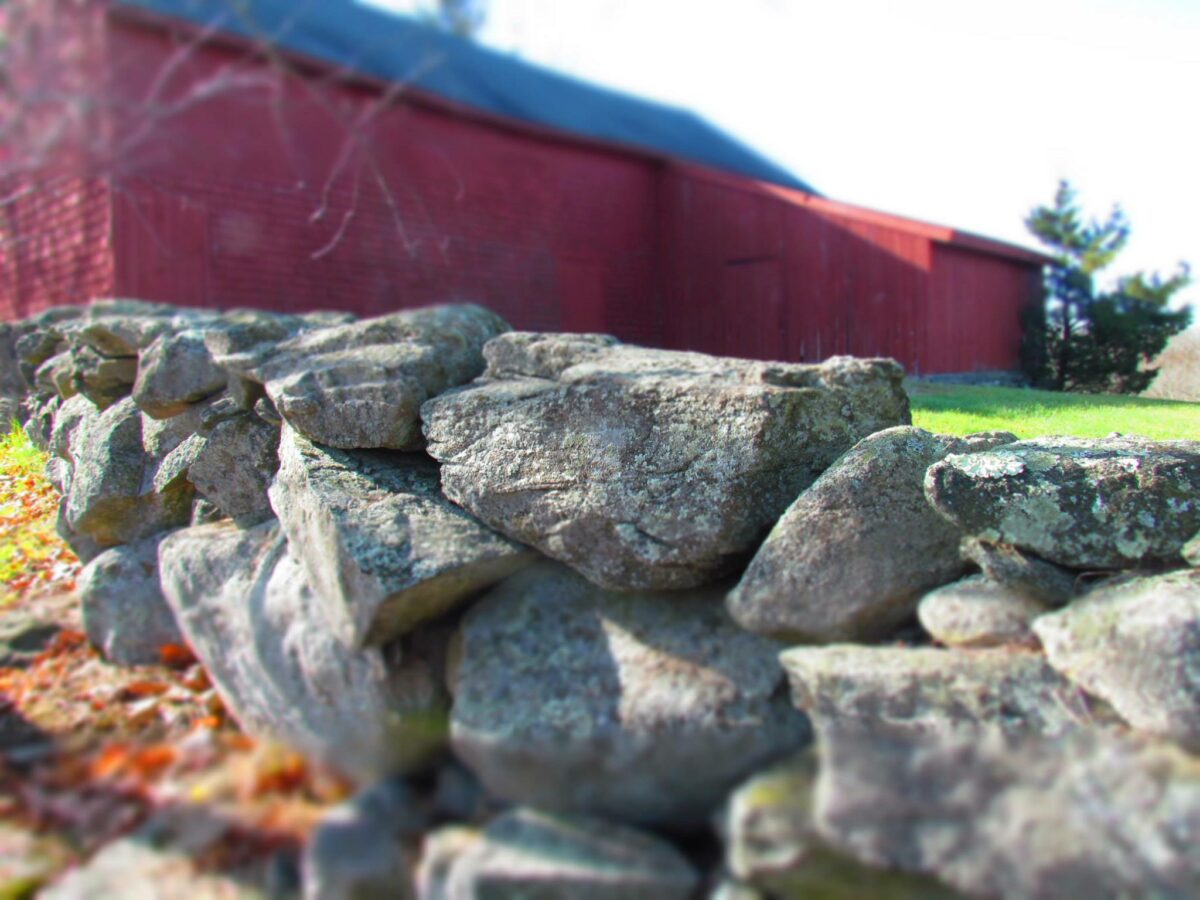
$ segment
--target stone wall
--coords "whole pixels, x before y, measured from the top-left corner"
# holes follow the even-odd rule
[[[245,730],[282,740],[355,778],[364,793],[319,829],[305,857],[305,890],[310,897],[408,896],[719,897],[886,896],[1185,896],[1200,890],[1200,634],[1200,442],[936,435],[912,427],[900,367],[888,360],[831,359],[817,366],[767,363],[636,348],[599,335],[515,333],[483,308],[445,305],[361,321],[339,314],[205,313],[114,300],[7,326],[0,338],[0,391],[52,457],[48,473],[63,495],[58,529],[84,561],[79,594],[90,639],[116,665],[153,661],[161,644],[186,640]]]

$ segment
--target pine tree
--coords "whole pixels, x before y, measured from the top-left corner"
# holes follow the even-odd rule
[[[1161,352],[1170,337],[1187,327],[1191,318],[1190,309],[1172,310],[1169,303],[1191,280],[1185,263],[1169,278],[1141,272],[1119,278],[1113,291],[1101,291],[1096,284],[1097,275],[1110,266],[1128,242],[1131,226],[1119,206],[1104,221],[1083,218],[1072,188],[1065,180],[1058,185],[1053,205],[1036,207],[1026,219],[1026,226],[1052,251],[1055,261],[1047,270],[1045,281],[1047,305],[1041,318],[1026,323],[1028,343],[1025,356],[1035,383],[1056,389],[1100,392],[1137,393],[1148,387],[1157,373],[1147,365]]]

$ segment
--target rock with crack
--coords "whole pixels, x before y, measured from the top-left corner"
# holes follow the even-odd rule
[[[326,617],[346,644],[358,646],[387,641],[445,613],[469,597],[532,562],[536,554],[484,526],[440,494],[437,465],[425,455],[375,451],[342,451],[314,444],[285,425],[280,448],[280,469],[270,490],[271,505],[321,601],[327,604]]]
[[[552,810],[584,812],[637,823],[695,824],[704,820],[734,784],[758,768],[803,746],[809,739],[809,722],[788,703],[776,642],[739,630],[723,611],[720,588],[680,593],[615,593],[602,590],[566,568],[549,562],[526,569],[499,585],[466,614],[449,674],[454,700],[451,731],[453,749],[496,797]]]
[[[146,419],[129,397],[106,409],[80,429],[71,442],[73,461],[69,488],[64,507],[64,518],[69,529],[104,547],[133,542],[189,522],[194,491],[187,482],[175,483],[167,490],[156,491],[154,487],[155,470],[159,462],[184,439],[191,423],[181,422],[170,428]]]
[[[886,637],[912,617],[921,594],[957,578],[965,568],[959,554],[960,530],[930,507],[923,493],[925,470],[948,454],[982,450],[1008,441],[1009,435],[972,443],[907,426],[886,429],[863,439],[840,458],[791,505],[775,525],[728,599],[729,611],[740,626],[757,633],[813,642],[868,641]]]
[[[837,726],[820,734],[821,768],[816,789],[816,821],[820,834],[832,845],[868,864],[936,875],[971,896],[1041,898],[1191,897],[1200,892],[1200,862],[1194,836],[1200,829],[1200,769],[1194,759],[1167,745],[1152,745],[1110,732],[1083,730],[1055,738],[1006,739],[997,733],[861,735],[856,729]]]
[[[337,448],[383,448],[410,450],[421,448],[419,406],[428,399],[474,378],[483,370],[482,347],[486,341],[509,328],[500,317],[478,306],[449,305],[405,311],[374,319],[312,330],[276,343],[259,343],[241,352],[215,356],[217,364],[236,375],[262,384],[283,418],[300,433],[317,442]]]
[[[678,850],[658,837],[590,817],[558,815],[520,808],[494,819],[484,830],[472,834],[460,828],[435,843],[419,879],[421,897],[431,900],[490,897],[569,898],[579,900],[688,900],[699,885],[699,875]]]
[[[1076,583],[1079,573],[1040,559],[1011,545],[999,544],[968,536],[963,542],[960,551],[964,559],[978,566],[988,580],[1046,606],[1057,607],[1066,604],[1078,591]]]
[[[1050,664],[1086,690],[1108,701],[1135,729],[1176,740],[1194,750],[1200,750],[1200,571],[1188,569],[1157,576],[1125,578],[1096,588],[1061,611],[1040,617],[1032,626],[1043,644]]]
[[[1049,611],[1047,607],[1025,594],[981,576],[972,576],[926,594],[918,603],[918,618],[923,628],[938,642],[951,647],[996,647],[1008,645],[1038,646],[1031,626],[1035,619]]]
[[[1152,441],[1139,438],[1118,437],[1095,440],[1050,438],[1021,441],[984,453],[964,456],[952,455],[929,469],[925,489],[931,504],[968,534],[990,542],[1009,544],[1067,568],[1115,569],[1154,563],[1179,564],[1183,545],[1200,527],[1200,441]]]
[[[268,496],[268,490],[279,466],[278,449],[280,438],[280,427],[265,421],[253,412],[238,412],[217,422],[210,430],[202,428],[195,441],[181,449],[181,457],[176,462],[187,466],[187,478],[199,494],[211,502],[224,514],[243,526],[257,524],[274,516]]]
[[[1088,705],[1070,682],[1049,666],[1041,654],[1005,648],[965,650],[839,645],[823,647],[800,647],[787,650],[779,657],[789,676],[795,705],[809,714],[818,730],[832,722],[858,723],[865,729],[946,733],[969,732],[987,725],[1011,734],[1029,733],[1055,735],[1090,726],[1094,718],[1105,718],[1105,711]]]
[[[711,582],[735,571],[782,512],[836,457],[870,432],[909,421],[908,402],[900,383],[903,371],[892,361],[836,358],[817,366],[764,363],[626,346],[600,336],[506,334],[484,348],[490,365],[481,383],[435,398],[422,408],[429,453],[441,462],[445,494],[493,527],[577,569],[596,584],[614,590],[687,588]]]
[[[272,736],[365,782],[421,765],[444,744],[446,713],[436,662],[437,635],[416,635],[405,644],[359,650],[344,647],[327,625],[300,563],[288,554],[285,539],[274,521],[244,530],[229,522],[186,528],[169,535],[160,546],[160,572],[165,595],[188,642],[205,667],[231,712],[250,734]]]
[[[120,546],[103,552],[84,567],[77,580],[85,632],[92,644],[100,650],[108,661],[121,665],[142,665],[161,663],[163,645],[182,643],[183,638],[161,589],[158,570],[158,547],[163,536],[159,535],[133,544]]]
[[[203,331],[191,330],[161,336],[142,353],[137,363],[136,379],[132,389],[132,395],[139,408],[148,415],[158,419],[167,418],[185,412],[192,404],[216,394],[226,386],[228,375],[214,363],[205,343]]]
[[[814,789],[817,776],[817,757],[811,748],[752,777],[732,792],[717,825],[724,841],[726,867],[741,883],[751,885],[780,900],[800,900],[816,897],[845,900],[867,897],[883,900],[947,900],[960,895],[928,877],[866,866],[828,845],[818,832],[814,818]]]

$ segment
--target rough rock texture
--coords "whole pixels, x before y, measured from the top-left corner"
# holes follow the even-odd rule
[[[806,900],[814,897],[843,900],[871,897],[881,900],[921,900],[959,896],[930,878],[867,867],[829,846],[818,834],[813,816],[814,784],[817,774],[817,756],[810,751],[763,771],[732,792],[719,825],[726,847],[726,867],[740,882],[760,888],[773,898],[784,900]]]
[[[833,464],[783,515],[758,551],[727,603],[731,614],[741,626],[755,632],[809,641],[869,640],[884,637],[912,616],[921,593],[955,579],[965,568],[959,554],[960,531],[930,507],[922,491],[927,468],[950,453],[967,452],[966,442],[908,426],[886,429],[863,439]]]
[[[1088,691],[1108,701],[1135,729],[1181,741],[1192,749],[1200,751],[1200,571],[1189,569],[1152,577],[1137,577],[1099,587],[1061,611],[1041,617],[1033,625],[1045,648],[1048,660],[1055,668]]]
[[[930,592],[921,599],[918,606],[918,618],[923,628],[938,642],[953,647],[991,647],[1015,644],[1036,646],[1037,640],[1031,628],[1034,619],[1048,611],[1047,607],[1026,595],[981,576],[973,576]]]
[[[451,740],[456,753],[496,796],[546,809],[587,812],[635,822],[693,823],[703,820],[735,783],[759,767],[802,746],[810,738],[807,720],[789,707],[775,642],[738,630],[722,611],[720,589],[675,594],[607,593],[563,567],[547,562],[515,574],[472,608],[465,617],[450,679],[454,696]]]
[[[322,601],[329,604],[325,616],[345,643],[355,645],[384,642],[446,612],[470,596],[532,562],[536,554],[487,528],[441,496],[437,465],[423,455],[365,451],[341,451],[316,445],[285,426],[280,448],[280,471],[270,491],[271,502],[292,547]]]
[[[482,348],[485,342],[508,328],[501,318],[479,306],[451,305],[405,311],[374,319],[308,331],[280,342],[256,344],[243,352],[216,356],[217,364],[237,375],[261,383],[285,420],[297,431],[316,442],[339,448],[420,449],[421,443],[419,408],[424,401],[454,386],[468,382],[483,370]]]
[[[84,345],[71,351],[68,366],[53,373],[61,394],[67,396],[72,391],[76,391],[89,399],[101,409],[105,409],[122,398],[129,395],[135,382],[137,369],[137,356],[107,357]],[[66,384],[58,384],[61,379]]]
[[[395,900],[413,896],[412,883],[416,862],[405,843],[419,837],[428,824],[403,780],[394,777],[372,786],[345,803],[326,812],[305,846],[302,864],[304,895],[307,900]]]
[[[83,429],[70,444],[74,459],[70,488],[64,507],[66,522],[70,529],[105,547],[132,542],[189,522],[193,493],[189,484],[179,483],[160,493],[153,486],[155,464],[183,438],[154,429],[143,430],[143,416],[131,399],[127,398],[106,409]]]
[[[656,837],[597,819],[557,815],[520,808],[494,819],[474,840],[460,832],[434,849],[441,852],[425,866],[421,896],[430,900],[504,897],[550,900],[557,898],[582,900],[688,900],[699,884],[699,876],[679,851]]]
[[[446,495],[498,530],[576,568],[595,583],[613,589],[679,589],[712,581],[734,571],[787,506],[841,453],[872,431],[909,421],[908,402],[900,384],[902,372],[892,361],[837,358],[817,366],[774,364],[628,347],[597,336],[507,334],[490,342],[484,352],[490,363],[483,382],[429,401],[422,409],[429,453],[442,462],[442,482]]]
[[[1200,891],[1200,859],[1194,837],[1200,830],[1200,765],[1171,747],[1149,745],[1104,732],[1083,731],[1053,739],[1030,739],[1014,744],[995,733],[928,736],[917,733],[864,737],[848,728],[822,733],[816,816],[819,830],[827,840],[866,863],[934,874],[973,896],[1039,898],[1193,897]]]
[[[187,528],[166,537],[160,548],[160,571],[164,591],[189,644],[204,665],[231,711],[250,733],[271,735],[366,782],[418,765],[445,741],[445,702],[432,666],[410,647],[361,650],[346,649],[332,634],[299,565],[289,554],[275,521],[245,531],[228,522]]]
[[[1179,563],[1182,546],[1200,527],[1200,441],[1152,441],[1136,438],[1120,437],[1095,440],[1048,438],[1022,441],[978,455],[951,456],[930,468],[926,481],[926,494],[937,509],[971,535],[1027,550],[1049,561],[1072,568],[1117,568],[1152,562]]]
[[[160,336],[140,357],[137,364],[136,380],[132,390],[133,399],[144,412],[154,418],[167,418],[183,412],[192,404],[213,395],[226,387],[227,374],[214,364],[201,331],[185,331],[176,334]]]
[[[975,538],[965,538],[961,547],[962,556],[979,567],[988,580],[1047,606],[1062,606],[1076,594],[1077,573],[1037,558],[1012,546],[993,543]]]
[[[137,543],[113,548],[93,559],[80,573],[77,583],[85,630],[91,643],[102,651],[108,661],[123,665],[155,664],[162,661],[160,650],[165,644],[179,644],[184,639],[162,592],[158,575],[158,551],[161,535]]]
[[[213,504],[224,514],[244,526],[250,526],[274,517],[267,493],[279,465],[278,452],[280,429],[251,412],[239,412],[215,425],[210,432],[201,432],[202,441],[198,441],[187,449],[187,478],[199,493]]]
[[[795,704],[811,716],[818,730],[833,722],[856,723],[873,730],[930,733],[968,732],[993,724],[1007,734],[1061,734],[1084,726],[1095,712],[1083,704],[1072,684],[1050,667],[1040,654],[1003,648],[970,650],[840,645],[816,648],[802,647],[786,651],[779,657],[788,674]]]

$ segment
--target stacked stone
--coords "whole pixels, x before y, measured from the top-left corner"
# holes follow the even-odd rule
[[[478,306],[431,307],[360,321],[333,314],[201,313],[113,301],[12,326],[0,339],[0,387],[53,456],[50,475],[64,494],[59,530],[88,563],[79,585],[90,637],[114,663],[149,662],[161,644],[186,639],[247,731],[280,739],[358,779],[364,792],[317,831],[304,862],[310,897],[677,897],[1189,895],[1200,887],[1200,674],[1200,442],[945,437],[912,428],[898,365],[839,357],[819,365],[764,363],[630,347],[605,336],[516,333]],[[702,833],[714,827],[724,851],[715,857]]]

